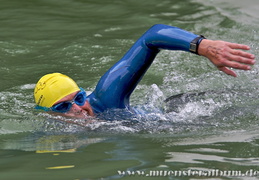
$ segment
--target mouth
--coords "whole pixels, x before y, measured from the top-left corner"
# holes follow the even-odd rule
[[[79,110],[81,111],[77,111],[72,113],[67,113],[65,114],[71,117],[80,118],[86,119],[90,118],[90,116],[88,112],[84,110]]]
[[[56,113],[58,112],[52,113],[58,115],[65,117],[73,118],[84,119],[89,119],[91,117],[88,113],[88,112],[84,110],[79,110],[81,111],[75,111],[71,112],[70,110],[70,112],[62,113]]]

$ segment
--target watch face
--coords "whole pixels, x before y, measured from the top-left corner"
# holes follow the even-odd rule
[[[190,51],[192,52],[196,52],[196,44],[191,43],[190,46]]]

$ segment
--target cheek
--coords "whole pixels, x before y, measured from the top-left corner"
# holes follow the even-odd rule
[[[94,113],[92,108],[89,102],[87,100],[85,104],[83,105],[85,106],[80,107],[88,113],[88,115],[93,116],[94,116]]]
[[[82,109],[80,110],[84,110],[87,111],[88,109],[88,105],[86,104],[82,105],[84,106],[80,106],[78,107]]]
[[[81,106],[82,109],[87,110],[91,109],[91,107],[88,101],[87,100],[83,106]]]

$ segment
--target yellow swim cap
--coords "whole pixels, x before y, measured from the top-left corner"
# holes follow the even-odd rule
[[[58,101],[68,95],[75,92],[80,90],[76,83],[70,78],[67,76],[60,73],[51,73],[53,74],[48,74],[42,77],[37,83],[34,90],[34,96],[36,104],[40,106],[47,107],[51,107]]]

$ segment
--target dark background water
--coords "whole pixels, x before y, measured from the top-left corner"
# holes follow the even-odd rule
[[[252,169],[258,171],[259,157],[258,121],[259,113],[258,89],[259,85],[258,72],[258,63],[254,66],[252,71],[246,72],[238,71],[238,78],[229,77],[218,71],[204,58],[183,52],[161,52],[133,94],[131,100],[132,105],[139,109],[150,112],[149,114],[139,117],[140,123],[135,124],[125,119],[117,119],[112,122],[97,122],[85,125],[85,120],[74,120],[77,124],[66,123],[67,119],[39,113],[34,110],[33,91],[35,84],[42,75],[53,72],[60,72],[68,75],[88,91],[92,91],[99,79],[107,69],[115,63],[148,28],[154,24],[161,23],[179,27],[198,34],[202,34],[211,39],[219,39],[251,45],[250,52],[258,56],[258,14],[259,6],[257,0],[241,1],[185,1],[179,0],[165,1],[138,1],[134,0],[118,1],[62,0],[64,1],[46,0],[10,1],[1,0],[0,13],[0,65],[0,179],[10,180],[23,179],[66,179],[70,180],[81,179],[112,179],[121,178],[117,171],[130,170],[139,170],[147,172],[151,170],[239,170],[243,172]],[[183,93],[192,94],[185,99],[181,96],[168,103],[164,102],[168,97]],[[170,176],[159,179],[197,179],[205,177],[176,177]],[[125,179],[139,179],[144,177],[136,176],[124,176]],[[241,177],[238,179],[247,179],[250,177]],[[222,176],[217,179],[227,179]]]

